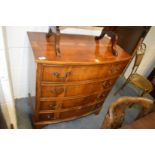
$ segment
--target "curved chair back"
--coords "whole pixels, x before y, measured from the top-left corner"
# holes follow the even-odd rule
[[[138,115],[136,119],[137,119],[146,115],[153,110],[153,105],[154,105],[152,100],[140,97],[121,97],[110,105],[108,112],[103,123],[101,128],[107,128],[112,129],[119,128],[121,127],[124,120],[125,112],[125,110],[132,106],[133,105],[140,105],[141,109],[140,108],[140,113]]]

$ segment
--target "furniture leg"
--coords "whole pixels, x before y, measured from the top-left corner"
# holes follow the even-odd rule
[[[34,124],[33,128],[34,127],[36,129],[41,129],[46,125]]]

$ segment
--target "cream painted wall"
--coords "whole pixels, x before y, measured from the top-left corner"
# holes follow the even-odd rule
[[[10,75],[10,71],[8,57],[8,52],[6,40],[5,35],[5,29],[4,27],[0,27],[0,102],[3,114],[4,114],[4,119],[5,117],[8,127],[9,128],[10,128],[10,124],[13,124],[14,128],[17,128],[16,114],[15,107],[14,97],[13,96],[12,83]]]
[[[27,31],[41,31],[46,32],[48,31],[48,27],[39,27],[34,26],[30,27],[6,27],[7,39],[8,45],[9,57],[11,69],[11,75],[13,83],[13,86],[14,98],[20,98],[27,97],[29,90],[34,96],[35,94],[35,87],[34,82],[35,84],[35,78],[33,74],[33,71],[35,70],[35,66],[32,62],[33,57],[31,49],[29,43],[27,35]],[[150,72],[154,65],[155,55],[154,48],[155,50],[155,44],[154,40],[155,32],[155,27],[152,27],[145,40],[145,41],[147,45],[147,51],[142,63],[139,68],[138,72],[143,75],[147,76]],[[96,35],[100,34],[100,31],[85,30],[70,28],[71,29],[66,29],[62,31],[65,33],[70,33],[87,34]],[[125,75],[127,77],[132,66],[131,64]],[[31,76],[32,80],[33,81],[30,81],[31,84],[29,88],[29,80]],[[34,69],[31,72],[30,69]]]
[[[145,44],[146,42],[147,48],[144,58],[141,63],[139,67],[138,72],[139,73],[147,77],[153,69],[155,66],[155,27],[152,27],[152,28],[149,32],[145,40],[144,41]]]
[[[48,27],[41,26],[39,27],[34,26],[30,27],[14,27],[10,26],[12,27],[6,27],[6,31],[9,55],[10,66],[11,70],[11,77],[13,82],[13,86],[14,98],[23,98],[28,96],[29,86],[29,78],[30,80],[29,73],[29,68],[31,68],[31,65],[35,65],[31,63],[29,56],[30,51],[32,53],[29,43],[27,35],[28,30],[29,31],[37,31],[46,32],[48,31]],[[32,66],[32,67],[33,68],[35,66]],[[34,91],[33,94],[31,95],[34,95]],[[31,71],[30,75],[32,73]],[[34,81],[33,84],[35,83]]]

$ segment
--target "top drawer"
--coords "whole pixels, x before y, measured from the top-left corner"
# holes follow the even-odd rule
[[[63,65],[65,66],[47,65],[43,65],[42,70],[42,75],[41,79],[42,81],[53,82],[63,82],[80,81],[87,80],[102,79],[106,79],[110,76],[115,76],[120,75],[124,68],[125,68],[126,64],[124,61],[124,63],[120,62],[122,63],[108,64],[97,65],[75,66],[71,66]]]

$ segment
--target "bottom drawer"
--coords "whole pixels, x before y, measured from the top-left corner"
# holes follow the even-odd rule
[[[86,107],[82,109],[73,110],[64,112],[61,112],[59,117],[60,119],[64,119],[74,117],[78,117],[88,113],[94,110],[95,110],[96,105],[94,105],[92,106]]]
[[[39,121],[45,121],[60,120],[72,118],[76,118],[84,115],[88,113],[92,113],[90,112],[96,109],[94,108],[99,108],[95,105],[92,105],[81,109],[71,110],[53,113],[44,114],[40,114],[39,117]]]
[[[39,116],[39,120],[42,121],[49,121],[54,120],[54,113],[51,113],[47,114],[40,114]]]

